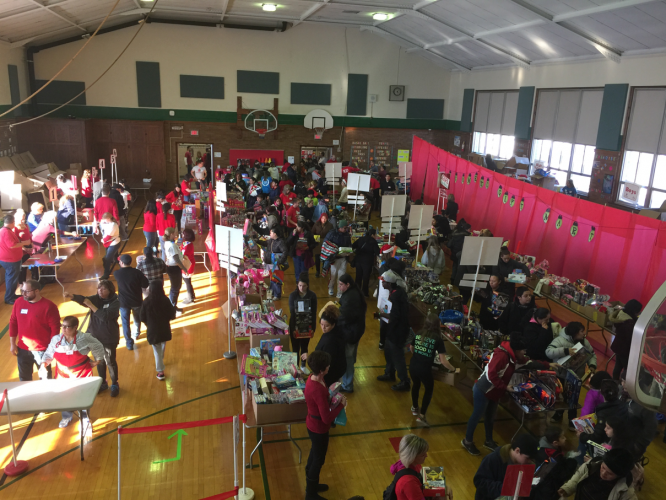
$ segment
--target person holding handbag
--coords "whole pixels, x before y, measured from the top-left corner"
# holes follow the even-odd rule
[[[183,271],[183,279],[185,283],[188,296],[182,301],[183,305],[187,305],[193,303],[195,300],[195,295],[191,280],[194,273],[195,265],[194,250],[195,232],[191,229],[186,229],[182,231],[183,238],[183,242],[180,248],[183,255],[183,262],[188,272]]]

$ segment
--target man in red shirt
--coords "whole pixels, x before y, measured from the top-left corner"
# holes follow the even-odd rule
[[[298,220],[298,216],[300,211],[301,202],[301,198],[295,198],[293,204],[287,211],[287,228],[295,228]]]
[[[41,296],[41,285],[38,281],[26,280],[21,287],[22,296],[15,301],[10,318],[9,326],[10,342],[10,352],[17,357],[17,361],[20,381],[32,381],[33,365],[40,367],[44,353],[49,345],[51,338],[58,334],[60,329],[60,316],[57,306],[51,301]],[[50,365],[48,369],[48,378],[52,378]]]
[[[102,219],[103,214],[108,212],[111,213],[116,221],[120,221],[117,202],[109,196],[111,192],[111,188],[108,184],[104,184],[102,191],[102,196],[96,200],[94,207],[94,231],[97,235],[99,231],[97,225]]]
[[[193,151],[191,147],[188,147],[185,156],[186,165],[187,169],[187,173],[190,174],[193,166],[192,154],[192,150]]]
[[[20,272],[23,254],[23,247],[33,244],[30,240],[26,240],[22,241],[14,232],[15,222],[14,215],[9,214],[4,217],[4,227],[0,229],[0,264],[5,270],[5,280],[6,290],[4,300],[6,304],[13,304],[18,297],[15,293]]]
[[[349,173],[355,173],[360,172],[360,169],[353,166],[347,165],[342,167],[341,171],[343,180],[347,181]]]

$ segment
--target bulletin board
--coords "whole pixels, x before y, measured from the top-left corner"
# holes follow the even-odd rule
[[[357,164],[359,168],[364,169],[368,167],[369,149],[369,142],[363,141],[352,142],[351,148],[350,159],[350,165]]]
[[[392,155],[392,147],[390,143],[386,142],[379,142],[370,147],[370,161],[374,161],[375,164],[380,165],[384,165],[390,168],[394,166]]]
[[[616,187],[619,180],[621,158],[619,152],[596,149],[592,170],[589,194],[589,200],[598,203],[614,203]]]

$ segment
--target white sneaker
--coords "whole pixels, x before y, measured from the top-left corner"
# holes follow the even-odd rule
[[[417,407],[412,406],[411,409],[411,413],[412,411],[413,416],[419,416],[419,408]]]
[[[423,415],[419,415],[416,419],[417,423],[425,427],[430,427],[430,425],[427,421],[425,416]]]
[[[68,417],[70,418],[62,418],[60,422],[59,423],[59,428],[66,428],[72,420],[73,417]]]

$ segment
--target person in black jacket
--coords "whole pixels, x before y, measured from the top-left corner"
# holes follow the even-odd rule
[[[397,284],[399,275],[391,270],[382,275],[381,284],[390,291],[389,300],[391,304],[390,313],[375,313],[375,317],[388,320],[384,345],[384,351],[386,362],[385,373],[376,378],[381,381],[395,381],[396,370],[401,383],[391,386],[394,391],[409,391],[411,386],[407,371],[404,348],[410,329],[408,315],[409,303],[406,291]]]
[[[499,318],[499,330],[505,335],[509,335],[513,332],[518,331],[522,331],[527,318],[531,311],[536,308],[534,298],[529,288],[525,287],[519,287],[516,291],[516,295],[514,301],[512,301]]]
[[[304,220],[299,220],[287,240],[287,246],[293,259],[295,276],[300,276],[302,272],[307,273],[309,268],[314,266],[313,251],[317,244],[311,231],[307,224]]]
[[[339,314],[338,308],[334,305],[330,305],[321,313],[320,324],[323,333],[315,349],[317,351],[323,351],[328,353],[331,357],[331,361],[328,373],[324,377],[325,385],[328,387],[335,382],[339,381],[346,371],[346,358],[345,351],[346,341],[343,332],[337,325]],[[307,360],[307,353],[301,355],[301,360]]]
[[[396,193],[396,188],[395,183],[391,180],[391,175],[387,173],[383,179],[380,179],[380,186],[382,197],[387,193]]]
[[[127,221],[127,212],[125,209],[125,201],[121,193],[124,189],[121,184],[113,184],[110,191],[109,198],[113,199],[116,203],[118,208],[119,219],[118,224],[119,228],[120,236],[123,241],[127,241],[128,237],[126,229]]]
[[[269,240],[266,241],[256,240],[257,244],[265,248],[263,255],[264,268],[272,270],[274,263],[279,266],[284,264],[287,260],[287,246],[285,242],[281,237],[281,230],[279,226],[271,228],[269,235]]]
[[[369,282],[376,259],[380,252],[379,246],[374,237],[376,231],[373,227],[362,237],[351,244],[356,253],[355,263],[356,269],[356,285],[360,287],[365,297],[369,297]]]
[[[127,350],[133,350],[134,343],[134,339],[140,336],[141,321],[139,316],[143,300],[143,294],[142,290],[149,287],[149,282],[145,275],[140,271],[131,267],[132,261],[132,256],[128,254],[124,254],[119,257],[120,268],[113,273],[118,286],[118,293],[120,308],[120,313]],[[132,336],[130,332],[130,311],[133,317],[135,330]]]
[[[66,292],[64,297],[90,309],[90,319],[88,323],[87,331],[103,345],[105,353],[104,358],[97,366],[98,374],[103,380],[99,393],[110,388],[106,380],[106,372],[108,367],[111,380],[111,396],[115,397],[119,394],[118,367],[116,360],[116,350],[119,343],[119,329],[118,320],[120,307],[114,284],[108,280],[100,280],[98,286],[96,295],[89,296],[75,295]]]
[[[492,158],[491,154],[487,154],[485,157],[485,165],[487,169],[492,171],[494,172],[498,171],[497,166],[495,162]]]
[[[342,291],[342,295],[340,299],[340,316],[338,322],[338,326],[342,331],[346,340],[346,345],[345,350],[347,369],[342,378],[342,385],[341,392],[353,393],[354,364],[356,360],[359,341],[365,332],[365,318],[367,307],[365,299],[360,289],[349,274],[344,274],[339,278],[338,289]]]
[[[440,243],[446,241],[452,232],[450,226],[449,220],[445,216],[441,215],[435,215],[433,218],[433,222],[432,226],[435,233]]]
[[[511,253],[507,247],[503,246],[500,251],[500,254],[497,265],[492,273],[497,273],[506,280],[510,274],[514,273],[514,270],[521,270],[525,275],[529,276],[531,271],[523,264],[515,260],[510,257]],[[510,293],[510,298],[513,299],[515,292],[515,283],[507,283],[507,288]]]
[[[453,232],[450,236],[447,245],[450,250],[452,265],[452,277],[456,277],[464,242],[464,238],[471,235],[471,226],[463,219],[460,220]],[[457,286],[457,283],[452,283]]]
[[[519,434],[513,438],[511,444],[499,447],[492,453],[484,457],[473,479],[473,482],[476,488],[475,500],[494,500],[501,496],[502,487],[508,466],[518,464],[526,464],[537,455],[539,445],[537,439],[529,434]]]
[[[451,220],[456,221],[459,208],[457,203],[455,202],[455,198],[453,194],[449,194],[447,197],[447,206],[443,213],[447,218]]]
[[[550,360],[546,355],[546,349],[553,340],[554,336],[551,323],[550,311],[545,308],[536,308],[530,318],[524,326],[522,339],[527,347],[527,354],[530,359],[534,360],[550,362]]]
[[[303,354],[307,354],[310,340],[314,334],[316,327],[317,297],[315,293],[309,289],[309,277],[307,272],[303,272],[298,276],[297,289],[289,295],[289,308],[290,312],[289,327],[293,352],[299,357]],[[303,301],[309,301],[310,313],[310,320],[308,324],[309,331],[299,331],[297,336],[297,314],[306,314],[298,311],[306,309],[306,302],[300,308],[298,303]],[[305,361],[301,360],[301,369],[305,368]],[[301,336],[309,333],[309,338]]]
[[[474,294],[475,301],[481,302],[479,318],[482,327],[486,330],[497,331],[499,327],[498,319],[503,312],[507,305],[509,298],[504,281],[499,275],[491,275],[487,286],[484,290],[480,290]]]
[[[409,244],[407,243],[410,239],[410,232],[408,228],[408,220],[405,216],[401,221],[401,228],[400,232],[395,235],[395,245],[399,248],[403,250],[409,250]]]
[[[614,310],[610,314],[610,320],[614,326],[615,336],[610,348],[615,354],[615,366],[613,372],[613,379],[620,380],[621,371],[627,368],[631,347],[631,341],[635,324],[642,309],[642,304],[637,300],[631,298],[623,308]]]
[[[172,335],[170,321],[175,319],[177,310],[165,294],[162,281],[156,280],[149,283],[149,295],[143,303],[140,312],[140,320],[146,324],[147,332],[147,341],[152,346],[154,354],[157,374],[156,375],[158,380],[165,380],[164,367],[164,358],[166,342],[172,340]]]

